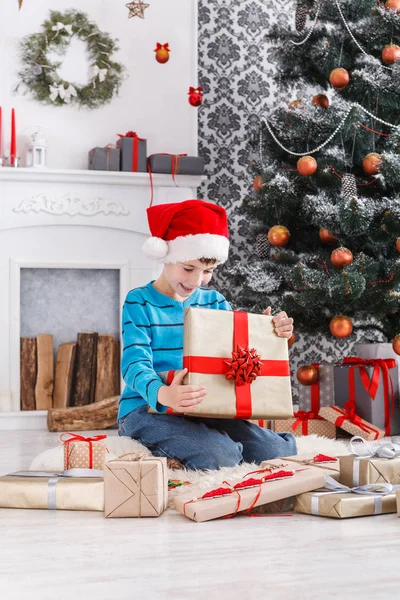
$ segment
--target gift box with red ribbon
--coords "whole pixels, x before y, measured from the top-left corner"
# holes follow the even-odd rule
[[[355,412],[363,419],[380,429],[384,429],[387,436],[400,434],[400,417],[398,371],[395,360],[391,358],[363,359],[359,357],[348,357],[343,360],[343,366],[335,369],[335,405],[343,408],[348,400],[355,405]]]
[[[89,151],[89,163],[88,168],[91,170],[116,171],[120,171],[120,149],[115,147],[111,144],[105,147],[95,147]]]
[[[276,420],[272,422],[272,429],[276,432],[290,432],[297,437],[314,434],[332,439],[336,439],[336,426],[332,423],[318,416],[318,414],[311,411],[302,411],[300,410],[294,413],[294,418],[283,420]]]
[[[60,438],[64,447],[64,469],[83,468],[101,470],[105,462],[106,454],[108,450],[104,441],[108,437],[105,435],[98,435],[90,437],[85,437],[81,435],[72,433],[63,433]],[[70,436],[67,438],[64,436]]]
[[[118,133],[119,139],[117,145],[120,149],[120,170],[126,172],[147,172],[147,140],[139,137],[136,132],[130,131],[123,135]]]
[[[184,379],[183,384],[203,385],[208,393],[195,410],[190,412],[190,416],[242,419],[255,419],[288,418],[293,415],[287,339],[276,336],[271,316],[232,311],[221,311],[198,308],[187,308],[184,317],[184,352],[183,367],[189,370]]]
[[[311,363],[318,371],[318,381],[310,386],[299,384],[298,391],[299,395],[298,400],[300,410],[306,412],[312,412],[317,414],[321,406],[329,406],[335,404],[335,377],[334,370],[336,366],[335,364],[316,363]]]
[[[333,423],[344,430],[353,435],[359,436],[367,440],[374,440],[379,439],[385,436],[385,431],[376,427],[364,420],[356,413],[356,409],[354,403],[347,401],[342,409],[338,406],[322,407],[319,412],[319,416]]]
[[[202,175],[204,172],[204,160],[202,157],[194,156],[189,156],[186,154],[179,154],[157,153],[149,156],[148,161],[148,168],[151,173],[172,174],[173,178],[176,175]]]

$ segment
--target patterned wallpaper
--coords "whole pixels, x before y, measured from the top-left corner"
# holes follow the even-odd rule
[[[227,209],[230,219],[230,229],[232,237],[231,255],[245,261],[251,259],[251,249],[247,248],[246,236],[249,227],[245,218],[234,213],[242,200],[251,190],[251,177],[247,168],[253,158],[248,146],[249,137],[258,129],[261,114],[278,101],[274,79],[275,69],[269,61],[268,43],[264,36],[275,22],[288,27],[294,27],[295,0],[199,0],[199,83],[204,89],[205,102],[199,110],[199,152],[206,160],[208,180],[201,189],[200,196],[217,202]],[[292,373],[296,372],[299,363],[338,359],[350,354],[353,343],[363,336],[355,333],[349,340],[338,340],[331,337],[300,335],[291,350]],[[240,306],[240,290],[231,290],[229,278],[221,269],[215,285],[223,292],[228,290],[234,293]],[[294,384],[294,397],[297,398],[297,390]],[[278,305],[272,308],[278,310]]]

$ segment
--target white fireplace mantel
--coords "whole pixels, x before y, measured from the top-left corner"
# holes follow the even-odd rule
[[[47,411],[20,411],[20,268],[79,268],[120,269],[120,308],[129,289],[146,283],[157,275],[159,266],[142,254],[141,247],[148,234],[146,210],[150,203],[151,192],[148,174],[75,170],[46,170],[2,168],[0,174],[0,429],[46,429]],[[197,187],[207,178],[200,176],[176,176],[153,174],[153,204],[177,202],[196,197]]]

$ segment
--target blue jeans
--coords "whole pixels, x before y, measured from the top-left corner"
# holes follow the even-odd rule
[[[146,446],[154,455],[178,459],[187,469],[216,469],[235,466],[243,461],[248,462],[260,463],[265,460],[297,454],[295,437],[290,433],[276,433],[249,422],[240,420],[185,417],[151,414],[147,412],[148,407],[144,404],[119,420],[119,435],[131,437]]]

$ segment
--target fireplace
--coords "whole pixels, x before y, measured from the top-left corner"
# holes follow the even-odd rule
[[[111,270],[117,273],[118,287],[118,329],[123,299],[129,290],[158,276],[158,266],[141,253],[141,247],[148,234],[146,210],[149,204],[150,190],[147,175],[138,173],[115,173],[84,171],[54,171],[34,172],[28,169],[4,169],[0,170],[3,193],[0,227],[0,429],[38,429],[46,427],[47,411],[20,411],[20,337],[30,324],[21,320],[21,272],[26,269],[61,272],[88,270],[88,274],[97,271]],[[196,197],[196,189],[204,178],[200,177],[180,176],[176,178],[179,188],[168,175],[154,175],[154,203],[175,202]]]

